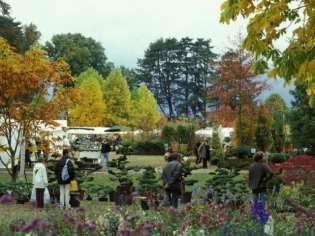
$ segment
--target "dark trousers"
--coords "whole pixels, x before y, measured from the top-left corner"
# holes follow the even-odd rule
[[[39,208],[43,208],[44,206],[44,192],[45,188],[36,188],[36,207]]]
[[[203,158],[203,168],[207,168],[207,164],[208,160],[205,158]]]
[[[175,189],[167,189],[166,193],[168,198],[170,202],[170,205],[176,208],[178,207],[178,198],[181,194],[181,192],[179,190]]]

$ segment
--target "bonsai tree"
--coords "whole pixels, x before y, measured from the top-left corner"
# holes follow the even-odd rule
[[[127,144],[122,144],[119,149],[119,153],[122,155],[117,159],[114,159],[107,164],[109,167],[116,168],[115,172],[111,169],[107,172],[113,176],[109,178],[112,181],[117,181],[122,185],[132,185],[133,183],[131,176],[129,174],[128,170],[131,170],[126,168],[126,164],[130,162],[127,161],[127,156],[130,156],[132,153],[132,151]]]
[[[138,190],[140,195],[143,196],[149,197],[157,195],[162,187],[160,180],[161,179],[156,177],[156,172],[153,166],[144,166],[143,168],[144,170],[141,176],[137,178],[139,182],[138,185]]]

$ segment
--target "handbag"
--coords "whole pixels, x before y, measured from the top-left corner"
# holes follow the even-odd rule
[[[71,180],[70,183],[70,192],[74,192],[78,191],[78,185],[76,180]]]

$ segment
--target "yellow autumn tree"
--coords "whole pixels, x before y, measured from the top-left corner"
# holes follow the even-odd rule
[[[252,68],[254,71],[262,73],[267,69],[269,60],[273,61],[273,68],[269,71],[268,76],[275,78],[279,77],[285,79],[286,84],[290,84],[293,80],[296,85],[305,83],[308,85],[307,89],[307,93],[310,97],[310,105],[315,106],[315,82],[314,78],[315,64],[314,42],[315,34],[314,28],[315,4],[313,0],[279,0],[275,1],[265,0],[225,0],[221,7],[221,13],[220,22],[229,24],[231,20],[236,21],[238,17],[249,18],[247,26],[247,35],[243,43],[243,48],[252,52],[256,57],[257,61]],[[284,49],[280,48],[278,43],[280,39],[288,41]]]
[[[5,39],[0,37],[0,129],[0,161],[10,175],[13,182],[16,180],[18,174],[14,166],[19,159],[19,148],[22,143],[35,137],[38,130],[39,123],[45,126],[54,127],[60,125],[53,120],[61,118],[62,112],[67,111],[69,107],[76,97],[76,90],[71,88],[64,88],[64,85],[75,81],[75,78],[71,76],[69,65],[63,60],[51,61],[47,60],[47,53],[37,46],[34,46],[23,55],[16,53],[12,47],[6,43]],[[51,88],[54,88],[54,98],[50,100],[45,99]],[[5,155],[8,159],[4,159]]]
[[[147,87],[146,85],[142,85],[141,87],[132,91],[131,98],[130,126],[146,131],[149,131],[157,128],[158,123],[161,119],[161,115],[157,108],[157,103],[153,95]]]
[[[69,121],[72,126],[89,126],[94,127],[99,126],[103,126],[105,121],[106,113],[106,106],[103,99],[103,96],[99,82],[95,77],[89,77],[84,79],[81,83],[79,87],[81,89],[82,93],[80,98],[80,102],[75,105],[70,111],[70,121]]]
[[[123,77],[121,71],[118,69],[114,69],[106,79],[105,82],[105,91],[104,96],[105,102],[107,109],[107,116],[105,122],[105,126],[122,125],[129,125],[129,119],[130,105],[131,95],[128,86],[127,81]]]

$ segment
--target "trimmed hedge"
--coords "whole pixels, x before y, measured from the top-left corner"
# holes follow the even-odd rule
[[[268,157],[268,161],[272,162],[276,164],[282,163],[283,162],[287,160],[287,156],[286,154],[278,153],[273,153],[275,154],[270,154],[269,159]]]
[[[149,140],[145,141],[137,141],[132,144],[132,147],[135,154],[148,154],[159,155],[163,155],[165,151],[164,148],[164,141],[160,140]]]

